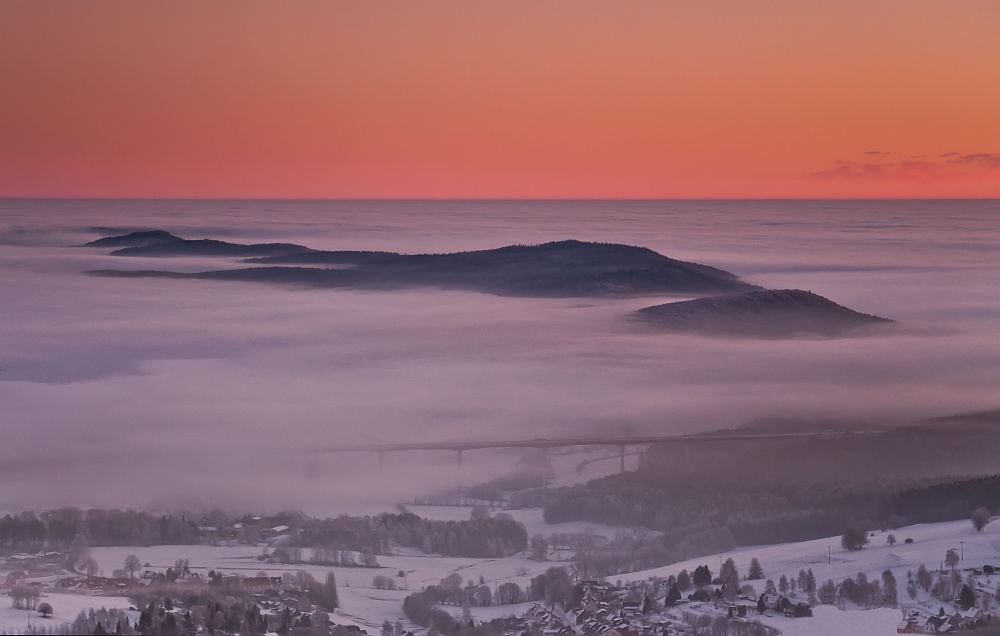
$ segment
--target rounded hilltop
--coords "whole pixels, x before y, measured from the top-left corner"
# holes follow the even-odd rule
[[[893,324],[892,320],[855,311],[809,291],[797,290],[766,290],[710,297],[646,307],[635,312],[635,317],[666,331],[738,337],[783,338],[801,336],[817,336],[830,337],[856,335],[861,330],[875,326]]]

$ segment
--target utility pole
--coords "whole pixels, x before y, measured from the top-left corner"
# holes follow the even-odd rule
[[[828,564],[832,564],[832,546],[828,546]]]

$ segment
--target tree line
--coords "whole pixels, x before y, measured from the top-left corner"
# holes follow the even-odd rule
[[[993,509],[1000,507],[1000,475],[936,481],[916,480],[810,483],[759,483],[715,480],[665,481],[656,473],[639,471],[605,477],[577,486],[528,490],[510,495],[510,507],[543,507],[546,521],[554,523],[583,520],[628,527],[640,526],[661,531],[662,537],[632,542],[632,546],[595,546],[579,552],[595,564],[587,575],[610,575],[646,564],[661,565],[731,549],[736,545],[757,545],[803,541],[840,534],[845,527],[878,528],[969,518],[981,505]]]
[[[507,515],[501,514],[457,521],[428,520],[408,512],[401,512],[362,517],[340,516],[336,518],[303,520],[295,541],[302,545],[317,546],[331,550],[344,548],[361,552],[368,548],[376,554],[388,554],[392,546],[415,547],[427,553],[437,553],[446,556],[477,558],[495,558],[517,553],[527,548],[528,538],[525,527]]]
[[[578,605],[583,596],[582,587],[572,583],[569,573],[562,567],[553,567],[531,579],[527,589],[523,589],[515,583],[508,582],[498,586],[496,592],[483,583],[477,584],[471,580],[464,586],[461,574],[453,573],[442,579],[438,585],[431,585],[406,597],[403,604],[404,615],[413,622],[423,627],[432,628],[441,633],[452,634],[467,627],[468,621],[456,621],[450,613],[437,606],[443,604],[467,607],[516,604],[526,601],[542,601],[552,606],[561,605],[565,610]]]
[[[343,515],[333,518],[319,519],[286,512],[260,521],[265,525],[285,525],[289,527],[289,547],[316,547],[325,562],[344,564],[346,551],[361,554],[366,567],[378,567],[372,556],[389,554],[394,546],[416,547],[426,552],[458,557],[493,558],[505,556],[527,549],[528,538],[524,527],[507,515],[481,515],[473,519],[457,521],[428,520],[408,512],[359,517]],[[198,522],[183,514],[157,516],[131,510],[114,510],[65,508],[41,514],[29,511],[0,518],[0,553],[35,552],[48,548],[64,549],[81,542],[88,546],[164,545],[195,544],[201,540]],[[213,520],[223,531],[225,522],[230,529],[236,522]]]
[[[67,546],[82,535],[90,546],[195,544],[199,542],[198,524],[184,516],[168,515],[159,516],[131,510],[113,510],[64,508],[39,515],[32,511],[26,511],[13,516],[9,514],[0,519],[0,553],[35,552],[42,550],[46,546]]]

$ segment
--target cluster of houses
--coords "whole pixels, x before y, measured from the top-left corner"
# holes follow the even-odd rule
[[[742,595],[730,601],[708,592],[697,597],[693,595],[667,606],[665,597],[647,598],[641,589],[616,586],[598,581],[584,581],[580,610],[574,614],[563,614],[536,603],[519,619],[506,619],[511,625],[504,625],[504,633],[515,635],[526,633],[547,636],[569,636],[573,634],[608,636],[652,636],[695,633],[697,626],[703,626],[722,616],[736,624],[752,624],[761,615],[795,618],[812,616],[812,610],[807,603],[798,602],[779,594],[763,594],[757,599]],[[981,626],[990,617],[977,607],[966,609],[940,609],[938,614],[929,614],[917,609],[906,609],[897,630],[900,634],[950,634]]]
[[[51,563],[41,565],[37,555],[18,555],[17,559],[5,561],[8,568],[13,564],[30,566],[29,570],[13,570],[0,578],[0,593],[13,595],[15,589],[29,587],[39,592],[48,591],[94,595],[130,595],[140,588],[158,587],[164,585],[184,587],[206,585],[232,586],[239,583],[258,608],[267,625],[276,626],[287,620],[292,627],[306,626],[316,607],[304,592],[285,582],[281,577],[267,576],[241,577],[212,572],[207,577],[182,567],[168,577],[165,573],[148,570],[129,578],[115,578],[78,575],[62,568],[62,554],[51,553]],[[334,636],[368,636],[367,632],[355,625],[333,625],[326,631]],[[183,609],[171,611],[176,621],[183,621]]]
[[[503,626],[505,634],[542,634],[546,636],[573,636],[577,633],[567,622],[568,617],[558,615],[554,611],[536,603],[518,619],[507,618]]]
[[[291,528],[286,525],[270,526],[265,519],[258,516],[253,516],[244,521],[235,523],[226,527],[203,525],[198,527],[198,535],[202,544],[219,546],[255,545],[262,542],[271,544],[282,543],[281,537],[291,537]]]
[[[2,575],[2,583],[0,583],[0,593],[10,595],[17,587],[26,586],[39,592],[47,586],[45,578],[51,578],[61,572],[62,554],[54,551],[42,552],[34,554],[16,554],[6,558],[0,568],[8,571],[6,575]]]
[[[631,592],[626,588],[613,586],[606,582],[587,581],[583,582],[584,594],[581,604],[581,609],[576,616],[576,623],[579,630],[586,634],[607,634],[612,631],[612,636],[632,636],[651,633],[651,630],[662,632],[662,625],[657,625],[643,615],[643,603],[630,599]]]
[[[653,636],[692,633],[700,617],[726,617],[737,623],[751,623],[759,612],[759,601],[744,597],[729,601],[712,597],[705,601],[682,600],[671,606],[665,606],[665,597],[651,598],[636,590],[597,581],[584,581],[580,609],[574,614],[563,615],[537,604],[522,616],[517,625],[505,626],[505,632],[513,634],[529,633],[547,636],[568,636],[572,634],[607,636]],[[766,598],[768,606],[767,612],[778,612],[789,616],[804,615],[801,608],[796,615],[796,605],[784,597]]]
[[[914,607],[904,608],[904,615],[897,627],[897,634],[950,634],[979,627],[994,618],[988,613],[988,608],[994,604],[994,599],[1000,599],[1000,588],[993,586],[992,577],[997,571],[994,566],[986,565],[981,569],[976,567],[963,570],[974,580],[968,584],[975,597],[967,600],[968,606],[963,604],[956,598],[955,604],[949,607],[946,602],[948,598],[938,598],[935,592],[935,603],[919,603]],[[955,575],[947,570],[943,569],[938,573],[942,576]],[[931,608],[941,603],[936,614]],[[980,578],[985,574],[986,578]]]
[[[57,565],[61,563],[63,559],[63,553],[56,551],[42,551],[34,554],[20,553],[5,557],[5,568],[29,570],[52,565]]]
[[[136,587],[153,587],[169,583],[178,586],[187,586],[205,583],[204,579],[198,574],[186,570],[181,572],[175,577],[168,578],[165,574],[148,570],[136,577],[117,577],[87,576],[69,573],[64,570],[52,586],[60,592],[126,596]]]
[[[908,611],[897,628],[897,633],[906,634],[948,634],[977,627],[985,621],[986,617],[980,609],[974,607],[967,610],[956,610],[950,613],[942,609],[938,615],[928,615],[916,610]]]

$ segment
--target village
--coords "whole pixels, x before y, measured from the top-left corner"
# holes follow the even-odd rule
[[[129,553],[114,569],[107,560],[124,549],[48,550],[10,555],[0,562],[1,588],[24,623],[6,622],[0,630],[9,633],[59,633],[60,624],[96,633],[246,633],[418,636],[461,632],[515,636],[626,636],[726,634],[756,636],[796,633],[799,626],[831,615],[878,616],[883,628],[891,618],[895,633],[952,634],[987,623],[1000,602],[1000,567],[968,558],[995,552],[983,532],[961,541],[963,554],[949,550],[935,567],[897,569],[901,582],[898,592],[891,569],[883,570],[881,579],[856,572],[857,558],[870,558],[869,566],[909,549],[922,556],[964,530],[959,522],[913,527],[919,543],[892,544],[874,532],[866,552],[843,552],[841,571],[855,568],[855,575],[836,581],[819,558],[797,574],[772,555],[783,554],[788,563],[802,562],[802,555],[819,553],[817,542],[766,547],[755,551],[781,581],[765,578],[758,560],[746,551],[734,553],[713,574],[705,564],[710,558],[624,575],[620,581],[585,579],[555,549],[542,561],[528,551],[489,562],[409,555],[404,551],[376,558],[348,550],[335,555],[336,567],[317,567],[332,556],[323,551],[292,546],[290,527],[253,517],[238,527],[199,526],[199,546],[158,547],[157,555],[170,550],[180,556],[164,568],[163,558],[152,564]],[[470,572],[478,563],[491,567],[477,585],[471,576],[460,596],[432,605],[453,619],[446,632],[432,620],[424,626],[406,616],[404,598],[438,587],[433,572],[438,571],[462,582],[454,568]],[[543,592],[536,586],[555,570],[569,583],[566,590]],[[501,599],[500,581],[523,581],[524,596]],[[188,555],[218,554],[213,563],[193,563]],[[440,567],[423,575],[410,563]],[[517,576],[499,577],[494,573],[509,565]],[[66,609],[80,607],[78,616],[67,616]]]

